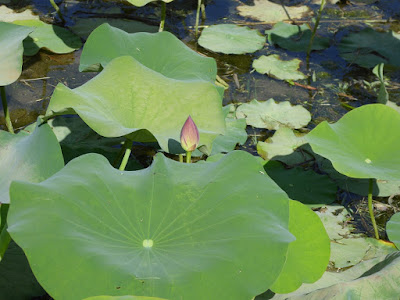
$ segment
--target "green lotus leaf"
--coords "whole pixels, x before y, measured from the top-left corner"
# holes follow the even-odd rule
[[[306,24],[298,25],[294,25],[282,22],[279,22],[274,25],[272,29],[264,31],[268,36],[268,41],[271,43],[276,44],[285,49],[292,51],[307,52],[309,44],[312,33],[310,27]],[[329,39],[321,37],[315,36],[312,46],[312,50],[321,50],[329,47]]]
[[[204,29],[198,41],[199,45],[212,51],[227,54],[239,54],[252,53],[263,48],[266,41],[266,37],[261,35],[258,30],[253,30],[245,26],[244,27],[232,24],[221,24],[217,25],[213,25]]]
[[[260,156],[266,160],[280,160],[280,158],[289,155],[294,155],[303,157],[302,153],[298,152],[294,152],[297,148],[305,144],[306,142],[303,136],[295,134],[292,129],[285,127],[279,127],[271,138],[267,139],[266,142],[257,142],[257,151]]]
[[[323,156],[330,160],[337,171],[347,176],[357,178],[373,178],[385,180],[400,180],[400,157],[397,152],[400,147],[400,114],[391,108],[382,104],[368,104],[353,110],[344,115],[339,121],[334,124],[329,124],[325,121],[321,123],[309,133],[306,137],[314,152]]]
[[[397,213],[393,215],[387,223],[386,226],[386,231],[390,241],[391,241],[395,244],[398,249],[400,249],[400,213]]]
[[[31,299],[34,297],[42,296],[46,294],[42,287],[39,284],[33,274],[24,253],[21,248],[16,245],[12,240],[3,258],[0,263],[0,300],[12,300]]]
[[[243,104],[237,108],[236,115],[237,118],[245,118],[247,124],[258,128],[265,128],[271,130],[277,130],[279,127],[284,126],[297,129],[305,126],[311,121],[311,115],[305,108],[300,105],[293,106],[287,101],[276,103],[272,98],[267,101],[260,102],[254,99],[249,103]]]
[[[323,274],[328,266],[330,254],[330,240],[320,219],[311,209],[297,201],[290,201],[289,231],[296,237],[296,241],[290,243],[287,254],[285,265],[277,280],[269,289],[277,293],[286,293],[294,291],[304,283],[312,283],[318,280]]]
[[[64,28],[58,26],[47,24],[39,20],[19,20],[13,22],[14,24],[32,27],[34,27],[34,31],[29,34],[29,38],[24,40],[24,55],[31,56],[35,55],[41,48],[45,48],[55,53],[69,53],[74,51],[82,46],[80,38],[71,32]]]
[[[189,48],[171,33],[167,32],[161,32],[153,34],[149,33],[138,33],[130,34],[104,23],[92,32],[84,46],[81,57],[79,71],[98,71],[116,57],[129,55],[148,68],[157,72],[169,78],[189,81],[202,79],[207,81],[214,82],[217,74],[217,66],[215,60],[211,58],[202,56]]]
[[[350,63],[355,63],[366,68],[372,68],[381,63],[398,67],[400,67],[400,58],[397,53],[400,46],[400,38],[391,31],[385,32],[380,32],[376,31],[371,28],[365,28],[363,31],[352,33],[342,39],[338,47],[341,56]]]
[[[29,134],[24,131],[14,134],[4,131],[0,131],[0,203],[9,203],[9,189],[10,183],[14,180],[21,180],[29,182],[40,182],[58,172],[64,165],[64,163],[60,147],[56,138],[48,125],[43,125],[35,129],[33,133]]]
[[[279,162],[275,161],[269,161],[264,166],[264,168],[267,173],[288,195],[292,199],[299,201],[306,204],[330,204],[336,200],[337,185],[331,181],[331,179],[326,175],[320,175],[311,170],[305,170],[299,167],[287,169]]]
[[[165,299],[157,298],[153,297],[139,296],[132,296],[129,295],[125,296],[98,296],[86,298],[83,300],[167,300]]]
[[[304,285],[298,290],[290,294],[277,295],[269,299],[278,300],[317,300],[324,299],[341,300],[388,299],[397,299],[400,293],[400,252],[398,251],[385,257],[364,261],[355,267],[349,269],[342,272],[326,272],[320,280],[313,284],[308,285]]]
[[[73,160],[54,176],[39,184],[34,184],[14,181],[11,186],[11,203],[8,218],[9,231],[12,237],[24,250],[39,282],[54,299],[81,299],[95,295],[107,295],[114,296],[131,295],[160,297],[170,299],[249,299],[266,290],[275,281],[282,269],[288,244],[295,239],[288,231],[289,213],[289,202],[285,193],[268,177],[263,174],[261,166],[253,156],[243,151],[229,153],[216,163],[184,164],[169,159],[158,153],[150,167],[139,171],[120,171],[111,167],[105,158],[97,154],[87,154]]]
[[[276,79],[283,80],[298,80],[305,79],[308,77],[300,71],[297,70],[300,66],[301,60],[297,59],[293,59],[288,61],[281,60],[279,55],[275,54],[271,55],[265,56],[264,55],[257,59],[253,61],[253,68],[258,72],[262,74],[266,74],[271,77]]]
[[[136,6],[140,7],[145,5],[151,2],[158,1],[156,0],[125,0],[128,2],[135,6]],[[173,1],[174,0],[159,0],[164,2],[166,3],[169,3]]]
[[[24,48],[23,47],[23,41],[29,34],[34,29],[28,27],[11,24],[3,22],[0,22],[0,49],[2,49],[0,52],[0,86],[4,86],[8,85],[12,83],[18,79],[22,71],[23,55]]]
[[[105,137],[120,137],[144,129],[152,133],[164,151],[176,153],[182,153],[183,151],[180,145],[180,131],[187,117],[191,115],[200,132],[200,144],[210,151],[212,141],[220,134],[224,134],[225,124],[221,107],[221,99],[218,91],[212,83],[204,81],[181,81],[169,78],[146,67],[130,56],[125,56],[117,58],[110,62],[100,74],[80,87],[72,90],[61,84],[57,86],[49,104],[47,114],[72,112],[76,112],[94,131]]]

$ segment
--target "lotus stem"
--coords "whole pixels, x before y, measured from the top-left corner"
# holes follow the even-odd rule
[[[127,138],[124,144],[125,149],[125,153],[119,168],[121,171],[125,170],[125,168],[127,164],[131,153],[133,142],[132,140],[128,139]]]
[[[8,108],[7,101],[6,97],[5,88],[4,86],[0,86],[0,91],[2,102],[3,109],[4,113],[5,120],[7,128],[10,133],[14,134],[14,131],[10,117],[10,113]]]
[[[310,56],[314,39],[316,34],[317,28],[318,28],[322,13],[323,10],[326,3],[326,0],[321,0],[321,3],[316,20],[313,30],[308,47],[307,52],[306,62],[306,66],[307,70],[309,70],[310,64]]]
[[[63,23],[65,23],[65,19],[64,19],[58,6],[55,2],[54,0],[50,0],[51,5],[52,5],[56,12],[59,17]]]
[[[179,162],[183,163],[183,154],[179,154]]]
[[[166,15],[166,2],[162,1],[161,4],[161,19],[159,28],[159,32],[162,32],[164,30]]]
[[[375,219],[373,209],[372,201],[373,185],[373,180],[371,177],[369,180],[369,184],[368,201],[368,207],[370,216],[374,230],[376,239],[380,240],[379,239],[379,234]]]
[[[186,163],[191,163],[191,154],[192,152],[191,151],[187,151],[186,154]]]
[[[205,21],[206,17],[205,4],[205,0],[201,0],[201,6],[202,20]]]
[[[195,36],[197,39],[198,33],[199,19],[201,6],[202,4],[202,0],[198,0],[198,4],[196,14],[195,32]]]

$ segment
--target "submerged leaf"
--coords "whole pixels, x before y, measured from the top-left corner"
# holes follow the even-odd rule
[[[260,102],[255,99],[248,103],[243,104],[237,108],[236,114],[237,118],[245,118],[248,125],[250,125],[259,128],[265,128],[271,130],[276,130],[282,126],[297,129],[305,126],[311,121],[311,114],[305,108],[300,105],[293,106],[287,101],[276,103],[272,98],[267,101]]]
[[[110,62],[100,74],[82,86],[72,90],[61,84],[57,86],[49,104],[47,115],[51,115],[54,112],[75,112],[94,130],[99,134],[106,137],[118,137],[137,132],[144,129],[152,133],[164,151],[181,154],[183,150],[180,145],[180,132],[183,124],[190,114],[195,120],[200,134],[200,146],[203,145],[210,152],[212,141],[220,134],[224,134],[225,126],[221,106],[221,100],[220,95],[215,86],[210,82],[200,80],[182,81],[169,78],[146,67],[130,56],[125,56],[117,58]]]
[[[261,36],[258,30],[253,30],[247,27],[243,27],[231,24],[221,24],[219,25],[215,25],[205,28],[202,32],[198,42],[200,46],[215,52],[220,52],[226,54],[239,54],[252,53],[263,48],[266,41],[266,36]]]
[[[238,150],[226,155],[219,162],[198,164],[182,164],[157,154],[150,168],[139,171],[120,171],[111,167],[105,158],[97,154],[88,154],[73,160],[57,174],[39,185],[13,181],[11,188],[12,204],[9,211],[8,221],[10,235],[25,251],[35,274],[41,284],[54,299],[83,299],[92,295],[143,295],[175,299],[250,299],[270,287],[282,270],[288,245],[295,239],[288,231],[289,215],[289,201],[285,193],[262,172],[262,166],[249,154]]]

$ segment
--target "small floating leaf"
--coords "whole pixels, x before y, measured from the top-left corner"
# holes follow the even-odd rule
[[[281,80],[298,80],[305,79],[308,77],[297,69],[300,67],[301,60],[297,59],[293,59],[288,61],[284,61],[280,59],[279,55],[274,54],[272,55],[264,56],[264,55],[257,59],[253,61],[253,68],[258,72],[262,74],[266,74],[271,77]]]
[[[292,51],[301,51],[305,52],[307,51],[312,33],[310,27],[306,24],[298,25],[294,25],[282,22],[278,22],[280,23],[275,24],[271,30],[266,30],[265,33],[268,34],[268,41],[271,43],[276,44],[285,49]],[[312,50],[321,50],[329,47],[329,40],[330,39],[316,36],[313,41]]]
[[[13,23],[20,25],[33,27],[35,28],[33,32],[29,34],[29,38],[24,40],[24,55],[31,56],[36,54],[41,48],[45,48],[52,52],[61,54],[62,53],[69,53],[74,51],[82,46],[80,38],[71,32],[64,28],[58,26],[47,24],[39,20],[20,20]]]
[[[250,125],[259,128],[265,128],[271,130],[277,130],[279,127],[284,126],[296,129],[306,126],[311,121],[311,115],[305,108],[300,105],[293,106],[287,101],[276,103],[272,98],[267,101],[260,102],[254,99],[249,103],[243,104],[237,108],[236,114],[237,118],[245,118],[248,125]]]
[[[11,24],[3,22],[0,22],[0,67],[0,86],[4,86],[8,85],[12,83],[18,79],[22,71],[23,57],[23,41],[33,30],[33,28]]]
[[[328,158],[332,163],[334,168],[339,172],[347,176],[357,178],[372,178],[386,180],[400,180],[400,156],[397,151],[400,147],[400,114],[393,109],[383,104],[371,104],[362,106],[347,113],[340,120],[334,124],[329,124],[325,121],[321,123],[306,136],[306,139],[310,144],[314,152]]]
[[[212,51],[227,54],[239,54],[252,53],[263,48],[266,41],[266,36],[261,36],[258,30],[253,30],[247,27],[243,27],[231,24],[221,24],[219,25],[215,25],[208,27],[203,30],[198,42],[201,46]]]
[[[151,2],[154,2],[158,0],[125,0],[128,2],[135,6],[136,6],[140,7],[145,5]],[[164,2],[166,3],[169,3],[173,1],[174,0],[159,0]]]

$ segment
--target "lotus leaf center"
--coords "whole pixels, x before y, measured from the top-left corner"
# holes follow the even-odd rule
[[[144,241],[143,239],[143,247],[147,248],[151,248],[153,245],[153,240],[149,239],[145,239]]]
[[[370,164],[372,161],[368,158],[364,160],[366,161],[365,162],[368,164]]]

